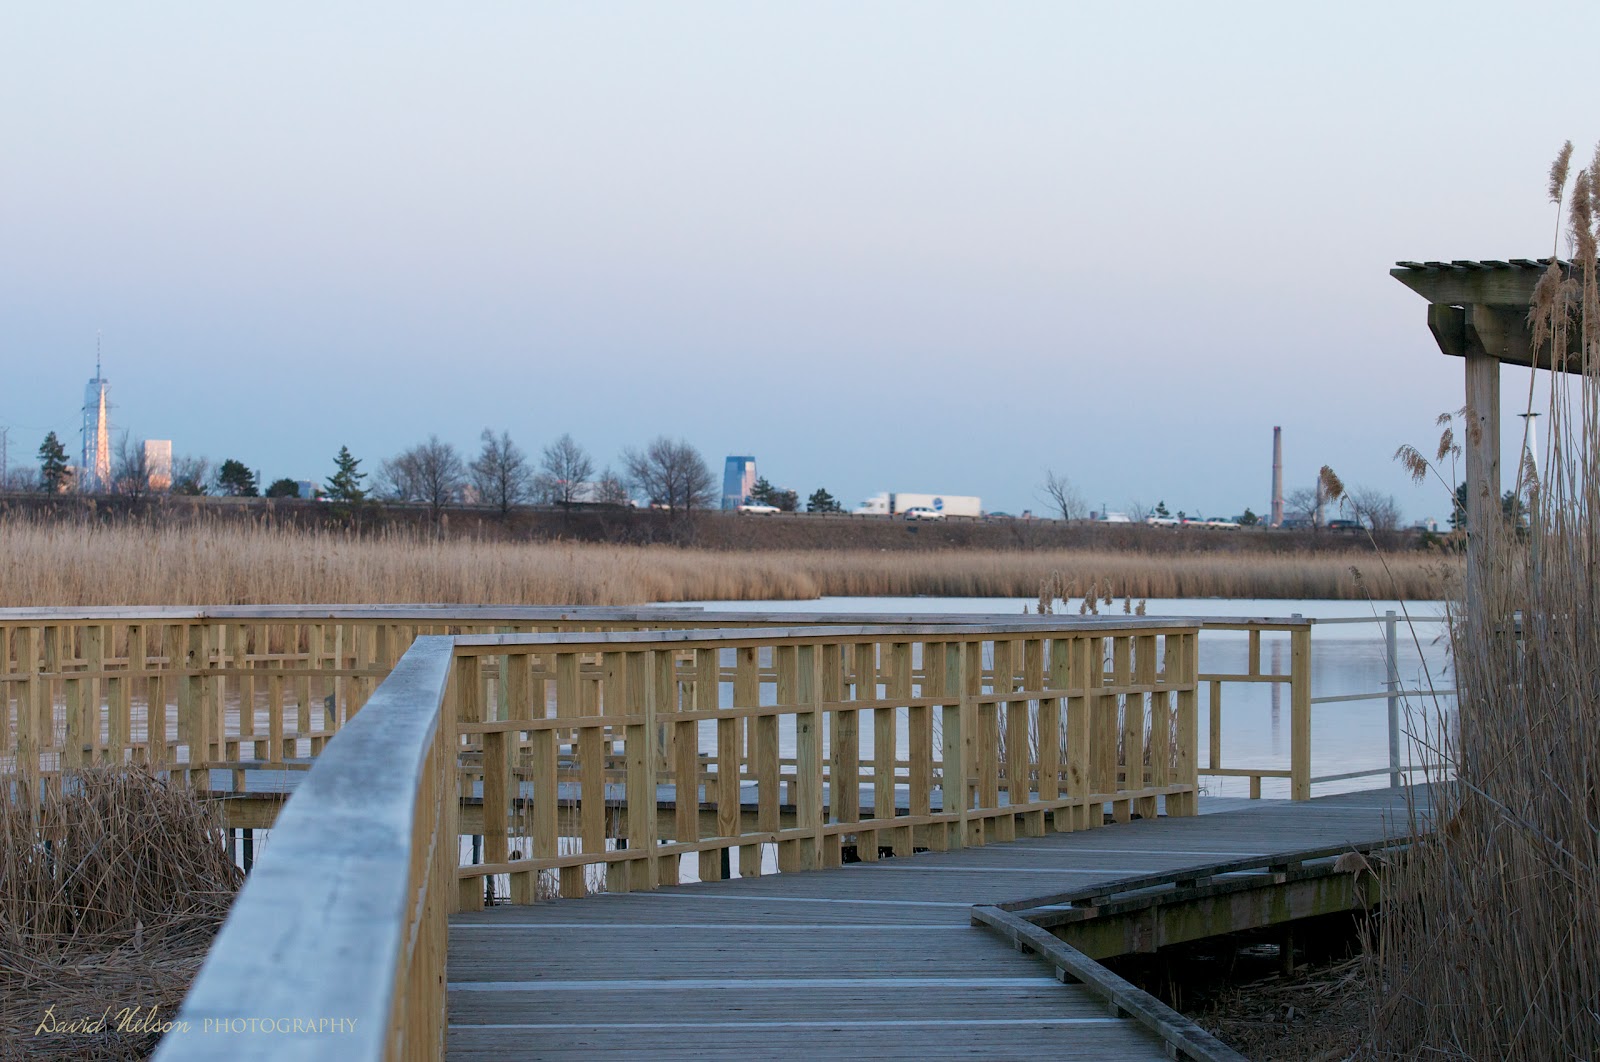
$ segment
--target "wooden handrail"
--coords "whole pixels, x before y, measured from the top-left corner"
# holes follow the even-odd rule
[[[360,715],[331,741],[279,816],[272,842],[260,854],[177,1017],[185,1030],[166,1035],[155,1057],[160,1062],[218,1058],[220,1042],[229,1058],[368,1059],[441,1057],[444,1026],[444,953],[456,849],[455,735],[444,705],[454,649],[449,638],[418,638]]]

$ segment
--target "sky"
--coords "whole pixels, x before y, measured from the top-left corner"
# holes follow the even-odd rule
[[[605,465],[663,433],[698,446],[719,479],[726,454],[754,454],[762,475],[805,496],[820,485],[850,504],[881,490],[980,495],[989,510],[1042,510],[1046,471],[1068,476],[1090,504],[1231,515],[1269,505],[1272,426],[1283,426],[1287,487],[1310,485],[1320,466],[1395,495],[1408,519],[1449,512],[1445,487],[1414,488],[1391,456],[1402,442],[1431,449],[1436,414],[1462,405],[1462,362],[1440,355],[1425,326],[1425,304],[1387,274],[1395,260],[1542,257],[1556,244],[1545,172],[1564,139],[1586,160],[1600,129],[1582,86],[1600,24],[1596,4],[790,3],[7,4],[0,12],[0,402],[12,465],[31,464],[46,430],[78,452],[79,409],[100,338],[118,431],[173,440],[176,453],[241,460],[267,478],[326,479],[343,444],[368,468],[435,433],[470,456],[487,426],[533,453],[568,432]],[[1505,369],[1503,423],[1520,424],[1529,374]]]

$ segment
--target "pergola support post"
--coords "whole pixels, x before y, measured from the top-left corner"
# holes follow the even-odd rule
[[[1500,361],[1477,344],[1471,344],[1465,352],[1466,437],[1464,441],[1466,485],[1467,569],[1468,616],[1477,616],[1476,600],[1483,565],[1491,554],[1500,521]]]

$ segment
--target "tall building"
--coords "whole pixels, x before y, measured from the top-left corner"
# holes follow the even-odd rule
[[[169,491],[172,486],[173,457],[171,440],[146,440],[144,444],[144,460],[149,490],[157,492]]]
[[[80,464],[79,489],[89,492],[106,492],[112,488],[112,470],[108,414],[109,381],[103,377],[99,353],[97,348],[96,376],[87,383],[82,414],[82,455]]]
[[[757,481],[756,464],[754,456],[728,456],[726,460],[722,496],[721,508],[725,510],[734,509],[745,501]]]

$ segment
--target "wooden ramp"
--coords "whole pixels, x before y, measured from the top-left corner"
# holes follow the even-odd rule
[[[969,907],[1231,859],[1380,840],[1405,833],[1404,802],[1391,790],[1302,801],[1201,802],[1201,816],[1139,821],[1088,831],[843,867],[482,911],[453,917],[448,941],[450,1059],[571,1058],[608,1054],[643,1058],[977,1058],[1165,1059],[1162,1042],[1134,1021],[1113,1017],[1080,987],[1058,983],[1046,967],[969,924]]]

